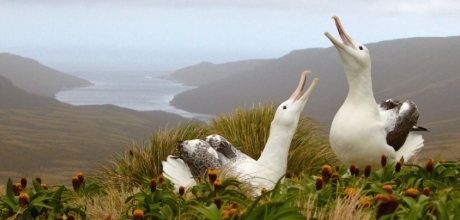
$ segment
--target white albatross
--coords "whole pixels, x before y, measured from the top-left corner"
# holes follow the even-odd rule
[[[314,87],[318,83],[319,79],[315,78],[308,89],[302,96],[302,92],[307,76],[311,72],[307,70],[302,73],[299,84],[297,88],[289,99],[280,104],[275,113],[274,118],[271,123],[269,137],[259,159],[255,160],[237,150],[227,141],[223,137],[217,136],[209,136],[203,140],[198,139],[183,141],[179,141],[178,148],[181,158],[169,155],[166,161],[162,161],[163,169],[163,174],[166,178],[170,179],[176,190],[181,186],[188,188],[196,184],[192,176],[199,176],[203,175],[209,167],[217,168],[224,166],[236,174],[236,178],[241,178],[250,179],[252,184],[259,189],[263,188],[272,189],[276,183],[287,171],[287,166],[288,154],[291,142],[299,121],[300,115]]]
[[[423,146],[424,141],[421,135],[413,133],[413,131],[428,131],[424,128],[416,126],[419,115],[416,105],[410,101],[402,103],[398,101],[390,99],[379,104],[376,103],[373,93],[371,78],[371,61],[368,49],[363,45],[353,40],[344,30],[338,17],[333,16],[340,36],[343,42],[339,42],[326,31],[325,34],[336,48],[343,63],[349,86],[349,92],[343,104],[336,114],[333,120],[330,131],[330,144],[334,153],[341,162],[348,166],[353,165],[363,168],[368,164],[374,167],[380,167],[380,159],[383,153],[392,161],[400,160],[402,157],[406,162],[419,151]]]

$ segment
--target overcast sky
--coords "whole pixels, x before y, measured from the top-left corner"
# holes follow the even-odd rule
[[[32,1],[20,0],[0,0],[0,52],[6,52],[36,59],[44,64],[63,71],[108,70],[173,70],[204,61],[220,63],[248,59],[281,57],[292,50],[319,47],[331,47],[330,43],[323,33],[327,31],[338,37],[331,15],[339,16],[348,34],[361,43],[365,43],[412,37],[441,36],[460,36],[460,0],[433,1],[425,0],[373,0],[324,0],[320,1],[280,0],[145,0],[36,0]]]

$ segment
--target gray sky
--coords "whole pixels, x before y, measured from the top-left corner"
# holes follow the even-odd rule
[[[293,50],[318,47],[331,47],[331,42],[322,34],[327,30],[337,37],[337,32],[331,16],[336,15],[340,17],[347,32],[357,41],[365,43],[412,37],[439,36],[453,36],[460,35],[460,0],[433,1],[425,0],[366,0],[323,1],[271,0],[149,0],[36,0],[32,1],[20,0],[0,0],[0,52],[7,52],[39,60],[42,63],[63,71],[106,70],[172,70],[206,61],[217,63],[259,58],[276,58],[284,55]]]

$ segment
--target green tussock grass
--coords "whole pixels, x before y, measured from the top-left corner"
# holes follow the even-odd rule
[[[114,166],[107,166],[98,171],[97,179],[99,178],[113,182],[113,184],[120,184],[127,187],[137,186],[153,177],[160,175],[162,172],[162,168],[161,161],[165,160],[168,155],[174,155],[178,153],[176,151],[177,141],[182,140],[193,139],[204,136],[209,132],[208,128],[201,123],[191,121],[184,124],[180,124],[176,127],[172,129],[168,129],[164,128],[151,135],[149,142],[138,143],[134,143],[126,148],[122,154],[117,155],[112,164]]]
[[[240,150],[253,158],[259,158],[269,137],[270,125],[273,119],[277,106],[273,105],[267,105],[255,107],[248,109],[239,108],[230,113],[217,116],[211,120],[211,131],[224,137]],[[328,161],[335,164],[336,160],[330,149],[328,140],[320,124],[310,118],[305,116],[301,116],[297,129],[291,143],[288,161],[288,173],[298,175],[301,173],[308,175],[315,173],[320,169],[322,165]]]

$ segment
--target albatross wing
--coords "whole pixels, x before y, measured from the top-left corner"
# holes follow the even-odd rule
[[[198,139],[192,139],[194,140],[178,141],[178,149],[182,159],[187,164],[193,176],[200,176],[204,175],[209,168],[213,168],[216,169],[221,167],[221,164],[219,163],[218,156],[217,152],[206,142],[202,140]]]
[[[408,135],[416,125],[419,117],[419,113],[416,106],[414,102],[408,101],[402,103],[397,100],[389,99],[381,103],[379,107],[380,112],[384,125],[385,129],[387,132],[386,141],[387,139],[387,144],[391,146],[397,151],[402,147],[405,142]]]
[[[251,162],[256,162],[255,160],[234,147],[230,142],[223,137],[219,135],[215,134],[205,137],[203,140],[207,142],[211,147],[217,151],[219,156],[219,160],[222,165],[224,165],[228,163],[234,163],[246,161]]]
[[[386,139],[388,144],[395,149],[397,155],[396,159],[400,159],[401,156],[407,159],[416,154],[423,146],[424,141],[421,135],[412,134],[411,131],[429,131],[425,128],[417,126],[417,121],[419,117],[419,113],[417,107],[413,101],[406,101],[402,104],[399,100],[390,99],[380,103],[379,108],[382,119],[385,125],[384,126],[387,133]],[[404,152],[403,146],[409,146],[413,144],[413,147],[407,147],[409,152],[405,153]]]
[[[191,172],[190,171],[189,167],[186,165],[182,159],[169,155],[171,156],[168,156],[166,161],[162,161],[163,171],[163,175],[173,183],[176,192],[178,191],[180,186],[183,186],[187,188],[195,185],[196,183]]]

